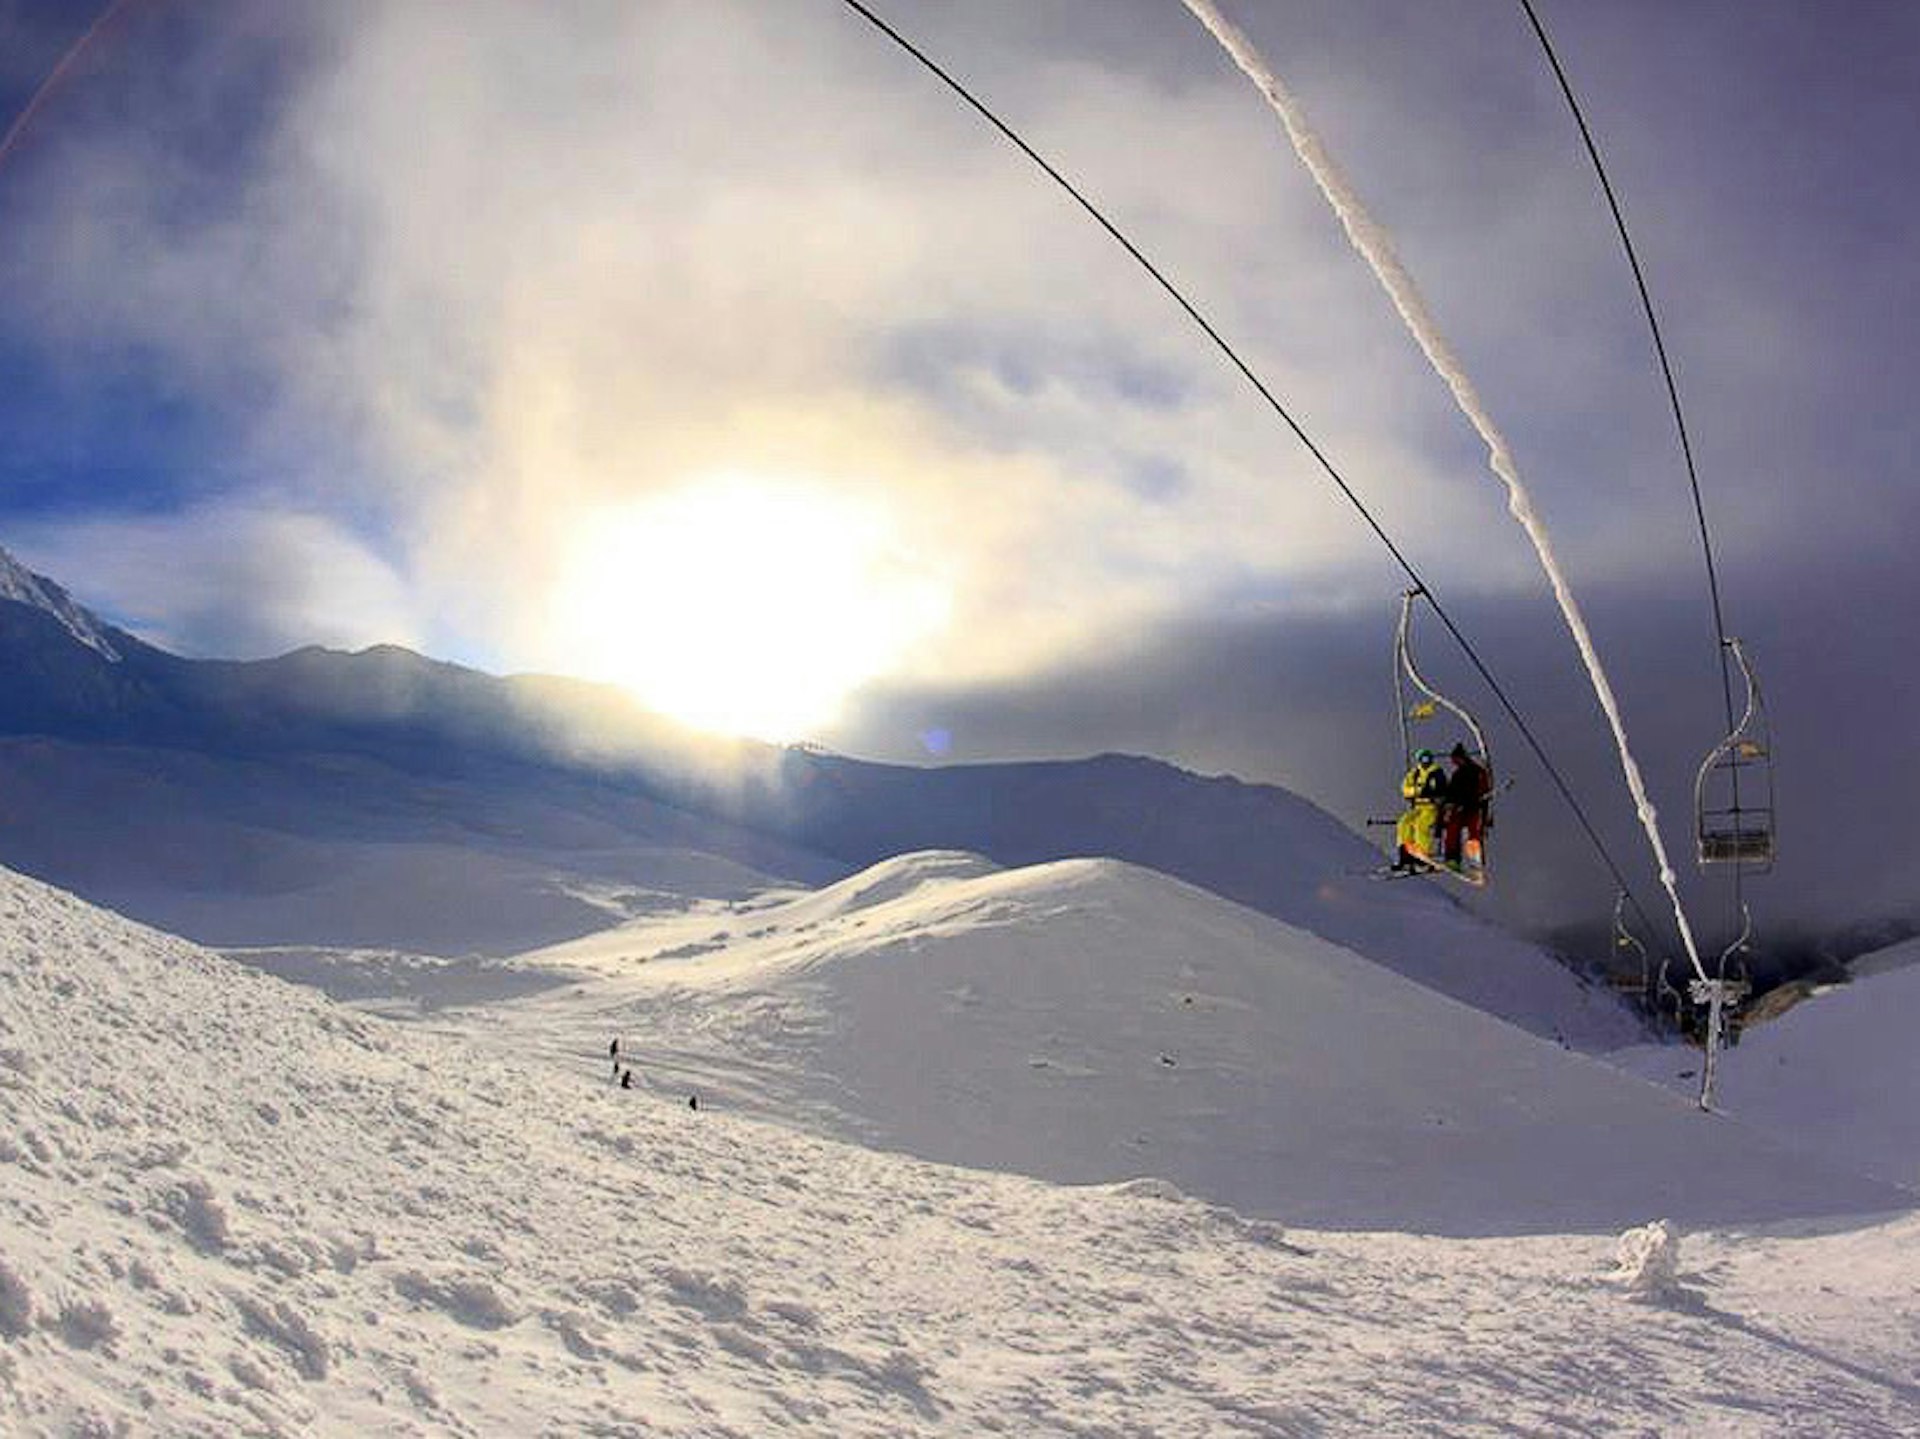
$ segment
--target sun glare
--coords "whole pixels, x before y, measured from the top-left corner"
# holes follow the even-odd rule
[[[621,685],[648,707],[702,729],[778,741],[802,739],[833,719],[854,688],[897,667],[945,622],[947,589],[929,569],[910,562],[881,510],[819,484],[725,475],[581,519],[549,609],[549,632],[565,666],[575,673]]]

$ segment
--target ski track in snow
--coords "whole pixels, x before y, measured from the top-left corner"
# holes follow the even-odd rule
[[[1609,1278],[1615,1242],[1606,1236],[1449,1241],[1402,1235],[1286,1233],[1149,1182],[1074,1189],[873,1153],[609,1083],[602,1035],[553,1060],[506,1058],[452,1026],[399,1025],[355,1012],[0,871],[0,1419],[16,1434],[1333,1434],[1624,1433],[1877,1435],[1919,1431],[1920,1224],[1911,1218],[1826,1235],[1687,1236],[1676,1282],[1637,1300]]]

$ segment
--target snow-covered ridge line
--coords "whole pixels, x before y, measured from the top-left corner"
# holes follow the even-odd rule
[[[41,610],[53,616],[75,639],[93,649],[109,661],[118,662],[121,656],[108,638],[105,626],[85,608],[77,604],[59,585],[26,569],[4,549],[0,547],[0,599],[9,600]]]

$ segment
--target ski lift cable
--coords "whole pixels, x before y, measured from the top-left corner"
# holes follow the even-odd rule
[[[0,165],[4,165],[19,144],[38,113],[66,75],[130,0],[111,0],[84,32],[64,53],[30,96],[26,103],[0,137]]]
[[[862,0],[843,0],[844,4],[932,74],[1058,186],[1143,269],[1210,340],[1299,441],[1404,572],[1413,586],[1424,593],[1431,608],[1510,718],[1568,806],[1619,889],[1626,891],[1643,924],[1654,927],[1573,790],[1502,686],[1409,560],[1334,464],[1279,399],[1217,329],[1157,265],[1072,182],[962,83]]]
[[[1720,643],[1723,692],[1728,729],[1734,728],[1735,716],[1731,668],[1725,651],[1728,640],[1715,561],[1695,458],[1676,380],[1644,272],[1615,191],[1568,76],[1531,0],[1519,0],[1567,101],[1609,209],[1637,289],[1672,410],[1699,530],[1716,637]]]
[[[1737,731],[1730,651],[1734,645],[1727,633],[1715,559],[1694,455],[1675,376],[1644,272],[1615,191],[1570,79],[1531,0],[1519,0],[1572,114],[1610,212],[1638,292],[1669,399],[1688,480],[1700,538],[1719,656],[1726,721],[1729,733]],[[1744,911],[1741,865],[1733,865],[1733,903],[1736,914]],[[1736,810],[1739,802],[1737,773],[1732,780]]]

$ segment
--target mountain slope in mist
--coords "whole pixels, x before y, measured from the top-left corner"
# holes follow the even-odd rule
[[[0,597],[0,661],[15,681],[0,691],[0,825],[0,860],[203,942],[237,946],[375,947],[445,956],[496,955],[567,939],[692,898],[736,898],[773,882],[819,883],[903,852],[957,847],[1012,865],[1106,856],[1158,869],[1390,963],[1419,981],[1545,1035],[1601,1046],[1630,1043],[1641,1032],[1632,1015],[1561,968],[1548,954],[1474,918],[1434,881],[1373,883],[1378,854],[1322,810],[1282,789],[1200,776],[1138,757],[917,769],[696,737],[657,720],[608,690],[553,679],[500,679],[386,646],[351,656],[311,649],[256,663],[180,659],[85,617],[112,645],[112,659],[46,606]]]

